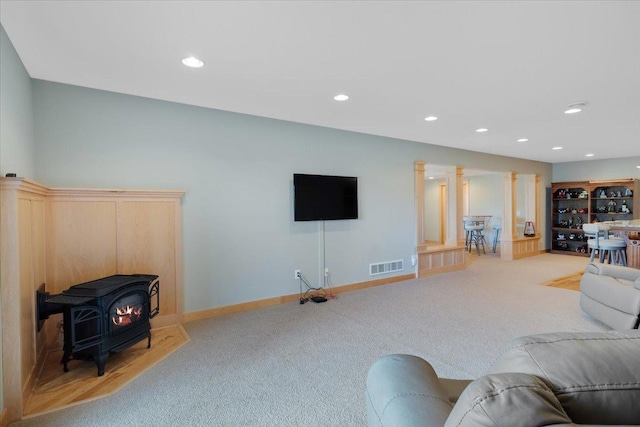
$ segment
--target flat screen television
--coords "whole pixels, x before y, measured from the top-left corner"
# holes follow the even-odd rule
[[[358,218],[358,200],[357,177],[332,176],[322,175],[294,174],[294,221],[342,220]]]

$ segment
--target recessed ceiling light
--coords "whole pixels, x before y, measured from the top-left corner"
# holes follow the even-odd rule
[[[584,155],[586,156],[584,157],[593,157],[594,155],[594,153],[589,153]]]
[[[476,132],[481,133],[486,132],[489,130],[486,128],[478,128],[480,129],[476,129]]]
[[[435,179],[435,177],[433,176],[429,176],[428,179],[431,180]]]
[[[567,106],[564,112],[566,114],[574,114],[580,112],[587,106],[588,102],[586,101],[582,101],[580,102],[574,103]]]
[[[182,59],[182,63],[186,66],[192,68],[200,68],[204,66],[204,62],[201,60],[195,57],[189,57]]]
[[[434,116],[429,116],[424,118],[425,121],[434,121],[438,119],[438,117]]]
[[[517,142],[526,142],[529,140],[526,138],[520,138],[522,139],[518,139]]]
[[[553,147],[552,150],[561,150],[564,148],[560,146],[556,146],[558,147]]]
[[[635,167],[639,169],[640,169],[640,165],[639,165],[637,166]]]
[[[339,94],[335,96],[334,97],[333,99],[337,101],[345,101],[349,99],[349,96],[345,94]]]

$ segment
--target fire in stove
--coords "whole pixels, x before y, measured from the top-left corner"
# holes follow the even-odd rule
[[[127,305],[126,307],[120,308],[116,308],[116,315],[112,316],[112,321],[114,325],[119,326],[126,326],[131,324],[137,321],[141,318],[143,311],[143,307],[141,306],[136,307]]]

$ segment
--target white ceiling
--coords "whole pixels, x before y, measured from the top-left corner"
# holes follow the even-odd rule
[[[596,154],[592,159],[640,156],[640,2],[634,1],[298,1],[16,1],[0,0],[0,20],[32,78],[46,80],[224,110],[552,163],[583,160],[588,152]],[[180,60],[192,54],[206,62],[204,69],[187,69]],[[576,116],[562,113],[567,105],[579,101],[589,101],[588,107]],[[331,98],[338,93],[347,93],[351,99],[340,104]],[[423,121],[428,114],[441,118],[434,122]],[[484,135],[474,132],[479,127],[490,128]],[[529,142],[517,143],[518,138],[528,138]]]

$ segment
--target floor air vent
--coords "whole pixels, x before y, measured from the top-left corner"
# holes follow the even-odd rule
[[[388,273],[393,272],[400,271],[404,269],[403,260],[397,260],[393,261],[379,263],[370,264],[370,275],[376,275]]]

